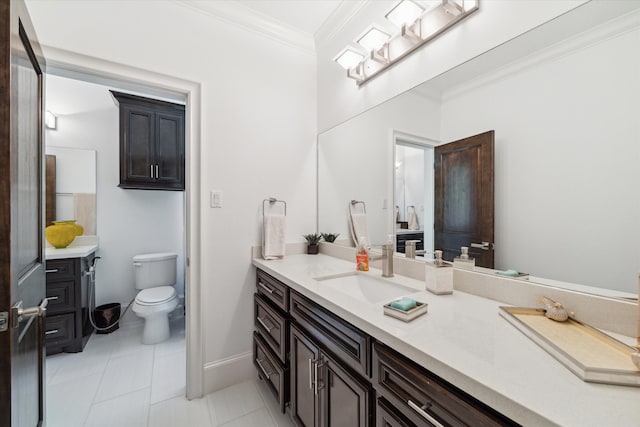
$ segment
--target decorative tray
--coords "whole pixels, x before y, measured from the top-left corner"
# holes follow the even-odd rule
[[[428,305],[429,304],[416,301],[416,306],[408,310],[403,310],[392,307],[389,303],[384,305],[384,314],[404,321],[408,322],[422,315],[427,313]]]
[[[544,309],[512,307],[500,307],[499,311],[500,315],[549,353],[584,381],[609,384],[640,387],[640,374],[630,358],[635,349],[603,333],[596,329],[571,318],[564,322],[559,322],[546,318]]]

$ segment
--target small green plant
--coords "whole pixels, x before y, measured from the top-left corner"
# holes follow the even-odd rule
[[[313,233],[312,234],[308,234],[304,235],[303,236],[307,242],[308,245],[317,245],[320,241],[322,238],[322,234]]]
[[[322,238],[327,242],[332,243],[336,240],[339,235],[339,233],[321,233]]]

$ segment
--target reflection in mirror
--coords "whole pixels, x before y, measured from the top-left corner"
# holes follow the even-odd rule
[[[621,11],[620,16],[598,13],[600,5],[590,2],[419,87],[384,103],[320,135],[318,146],[318,220],[320,231],[346,232],[345,204],[351,199],[366,200],[372,241],[382,241],[388,233],[395,231],[395,215],[393,171],[395,167],[393,130],[447,142],[495,128],[495,267],[501,270],[512,269],[559,281],[636,293],[640,259],[637,255],[637,243],[640,239],[640,202],[636,187],[639,181],[640,135],[637,101],[640,97],[640,56],[635,53],[640,40],[639,11]],[[567,33],[572,28],[579,28],[579,33]],[[526,46],[535,46],[536,51],[527,50]]]
[[[83,226],[85,235],[96,235],[96,150],[77,149],[47,146],[45,151],[49,162],[55,161],[55,220],[60,221],[75,219],[77,224]]]

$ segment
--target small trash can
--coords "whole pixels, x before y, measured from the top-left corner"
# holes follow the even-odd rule
[[[118,303],[110,303],[96,307],[94,313],[95,323],[98,328],[108,328],[103,330],[97,329],[96,334],[108,334],[118,329],[119,325],[118,321],[120,317],[121,309],[121,305]]]

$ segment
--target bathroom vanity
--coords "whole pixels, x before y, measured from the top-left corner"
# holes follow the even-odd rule
[[[353,270],[355,263],[322,254],[313,256],[289,254],[284,260],[266,261],[254,258],[257,274],[254,346],[254,363],[260,377],[266,381],[284,412],[288,400],[291,418],[300,426],[333,425],[382,426],[479,425],[637,425],[640,413],[637,403],[639,388],[585,383],[498,315],[500,302],[456,290],[453,295],[437,296],[424,291],[424,281],[396,275],[390,282],[405,287],[404,295],[429,304],[429,313],[408,323],[383,315],[383,301],[366,301],[355,293],[329,286],[317,278],[345,274]],[[373,269],[365,275],[380,276],[380,270]]]
[[[95,306],[95,294],[91,294],[92,300],[90,305],[89,296],[90,277],[85,274],[95,257],[96,245],[80,245],[63,249],[46,248],[46,296],[48,300],[45,323],[45,342],[47,355],[63,352],[81,352],[84,348],[94,330],[89,319],[89,305]]]

